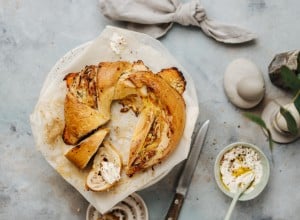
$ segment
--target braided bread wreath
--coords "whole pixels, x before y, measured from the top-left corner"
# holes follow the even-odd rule
[[[119,101],[123,106],[122,111],[132,111],[137,115],[138,119],[131,141],[128,161],[124,171],[130,177],[139,172],[155,165],[168,156],[177,146],[183,133],[185,125],[185,104],[182,94],[185,90],[186,82],[180,71],[176,68],[164,69],[155,74],[140,60],[132,63],[124,61],[108,62],[102,62],[97,65],[91,65],[76,73],[69,73],[64,79],[68,88],[64,105],[65,125],[62,137],[65,144],[75,145],[65,154],[66,158],[80,169],[85,169],[90,161],[93,165],[86,179],[86,187],[93,191],[101,191],[109,189],[119,180],[122,169],[122,159],[115,148],[109,140],[109,130],[106,126],[111,117],[111,106],[113,101]]]
[[[108,26],[93,41],[85,43],[67,52],[52,68],[45,79],[37,102],[30,117],[30,122],[37,149],[51,166],[89,202],[103,214],[132,193],[158,181],[176,165],[187,157],[190,147],[192,133],[199,111],[195,85],[192,78],[184,68],[160,42],[146,35],[114,27]],[[148,133],[153,134],[156,130],[158,135],[149,136],[142,132],[142,126],[148,117],[153,121]],[[121,36],[125,42],[119,51],[114,50],[117,41],[113,40],[114,35]],[[115,66],[120,64],[123,69],[119,76],[112,68],[119,69]],[[110,102],[110,107],[108,117],[104,110]],[[143,133],[145,138],[143,144],[134,141],[142,138]],[[145,140],[154,142],[145,149]],[[46,173],[44,179],[50,178],[53,173]],[[177,69],[168,67],[177,67],[184,75],[185,80]],[[93,184],[87,184],[89,174]],[[101,171],[99,176],[94,174],[97,170]],[[135,154],[130,157],[130,148]],[[55,187],[60,187],[59,183],[54,182]],[[149,151],[151,145],[156,151]],[[106,69],[106,74],[99,75]],[[141,147],[134,151],[134,146]],[[138,158],[145,159],[139,163]],[[152,156],[152,152],[160,152]],[[112,102],[108,99],[113,95]],[[185,129],[182,135],[182,125]],[[131,161],[133,166],[128,166]],[[145,152],[151,152],[146,156]]]

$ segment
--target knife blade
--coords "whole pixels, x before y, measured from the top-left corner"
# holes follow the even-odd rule
[[[165,218],[165,220],[174,220],[178,219],[180,211],[182,206],[190,184],[192,178],[198,161],[203,144],[205,139],[209,124],[209,120],[208,120],[203,123],[196,136],[192,141],[191,149],[188,158],[185,163],[183,168],[179,179],[174,197],[167,214]]]

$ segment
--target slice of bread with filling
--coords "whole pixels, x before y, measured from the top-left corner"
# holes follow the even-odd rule
[[[74,145],[79,143],[83,139],[109,120],[109,118],[107,118],[99,111],[92,108],[87,105],[80,102],[70,93],[67,93],[65,100],[64,110],[65,120],[65,126],[62,138],[66,144]]]
[[[87,138],[82,142],[78,145],[70,149],[65,155],[65,157],[80,169],[84,169],[87,165],[90,160],[97,151],[99,147],[108,133],[109,133],[109,128],[104,128],[106,129],[100,129],[98,130],[93,134]]]
[[[86,180],[86,187],[91,190],[97,192],[106,190],[113,186],[120,178],[121,168],[122,164],[120,156],[116,150],[109,141],[104,141],[103,145],[99,148],[97,153],[95,156],[92,169],[89,173]]]

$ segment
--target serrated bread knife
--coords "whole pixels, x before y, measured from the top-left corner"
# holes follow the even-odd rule
[[[184,199],[186,195],[191,181],[197,164],[202,147],[205,139],[209,124],[209,120],[208,120],[203,123],[196,136],[192,141],[191,149],[188,157],[183,168],[181,175],[179,179],[174,198],[171,205],[165,218],[165,220],[177,220],[179,216],[180,211],[183,204]]]

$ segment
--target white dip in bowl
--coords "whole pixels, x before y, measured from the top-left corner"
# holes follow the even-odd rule
[[[258,195],[265,187],[268,181],[269,175],[270,170],[268,160],[262,151],[257,147],[251,144],[243,142],[239,142],[228,145],[218,154],[215,164],[215,178],[218,185],[221,190],[227,195],[231,197],[236,193],[239,186],[245,184],[249,175],[244,175],[250,172],[254,174],[254,181],[250,186],[240,198],[240,200],[247,200],[252,199]]]

